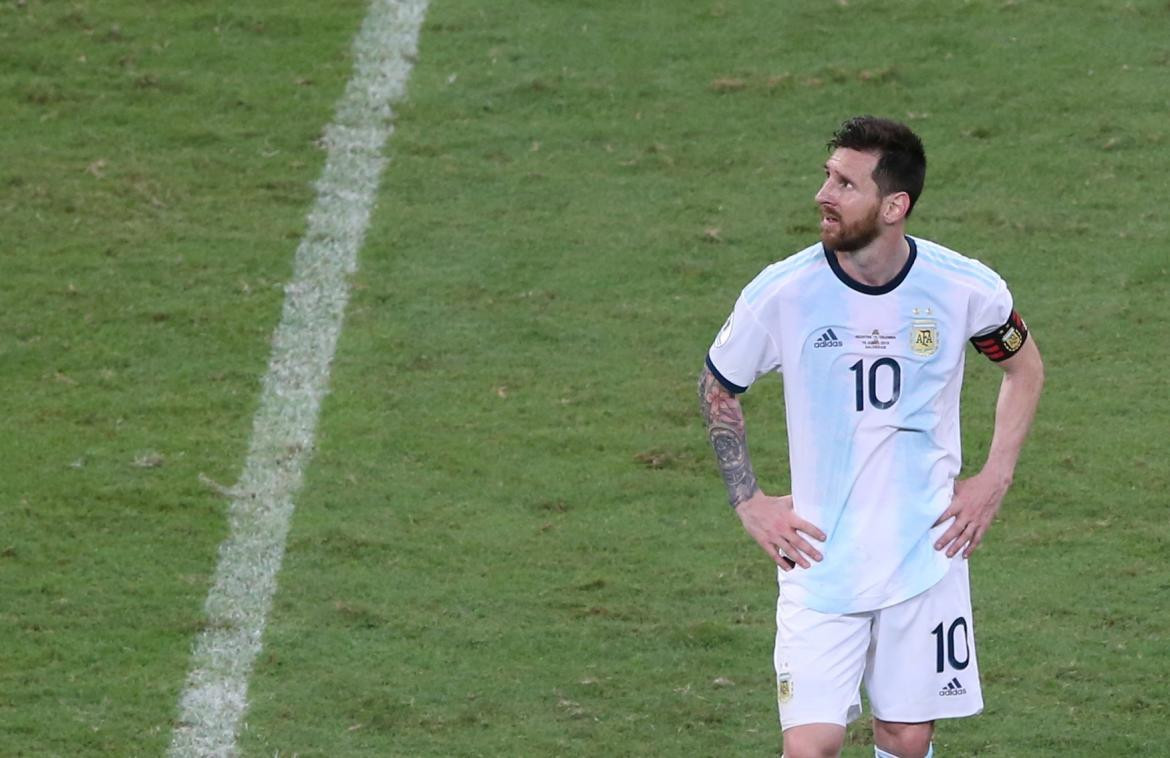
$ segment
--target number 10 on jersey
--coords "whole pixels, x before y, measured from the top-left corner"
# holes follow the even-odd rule
[[[899,398],[901,389],[901,367],[894,358],[884,357],[871,362],[867,370],[864,359],[859,360],[848,368],[855,373],[855,410],[861,412],[865,410],[867,400],[872,407],[879,409],[887,409],[894,405]],[[890,381],[886,383],[889,387],[888,397],[882,398],[878,396],[878,379],[888,373]]]

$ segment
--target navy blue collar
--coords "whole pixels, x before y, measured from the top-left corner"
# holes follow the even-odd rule
[[[839,280],[847,286],[861,293],[871,295],[880,295],[888,293],[897,288],[908,275],[916,259],[917,249],[915,241],[907,235],[905,238],[909,245],[909,255],[902,269],[887,283],[875,286],[862,283],[849,276],[842,268],[834,251],[822,245],[826,259],[830,267]]]

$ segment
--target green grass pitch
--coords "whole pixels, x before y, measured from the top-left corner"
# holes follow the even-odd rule
[[[909,230],[985,260],[1006,277],[1047,361],[1048,386],[1013,489],[972,570],[987,712],[939,727],[939,756],[1163,755],[1170,698],[1170,552],[1167,371],[1168,101],[1170,7],[1164,1],[906,0],[472,2],[432,2],[354,288],[307,480],[299,499],[239,747],[246,756],[776,755],[778,744],[771,659],[773,573],[729,512],[699,422],[693,385],[705,350],[743,284],[763,266],[816,239],[814,203],[828,134],[844,117],[868,111],[907,120],[924,136],[930,162],[927,187]],[[166,749],[225,523],[225,499],[203,479],[230,485],[240,471],[281,299],[324,157],[317,142],[350,73],[350,45],[366,3],[0,0],[0,442],[0,754],[18,756],[161,755]],[[765,382],[746,397],[754,457],[765,487],[784,489],[787,476],[779,383]],[[964,398],[965,458],[978,466],[987,444],[998,371],[972,358]],[[872,755],[864,724],[851,730],[846,756]]]

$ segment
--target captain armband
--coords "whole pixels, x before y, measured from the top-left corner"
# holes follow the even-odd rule
[[[994,362],[999,362],[1009,358],[1020,350],[1026,342],[1028,334],[1027,325],[1014,309],[1004,325],[987,334],[974,337],[970,339],[975,348]]]

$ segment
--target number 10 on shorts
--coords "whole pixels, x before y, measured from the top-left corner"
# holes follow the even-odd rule
[[[945,622],[940,622],[931,632],[936,642],[936,672],[942,673],[948,663],[954,671],[966,669],[970,661],[970,651],[968,635],[968,621],[963,617],[958,617],[948,627]]]

